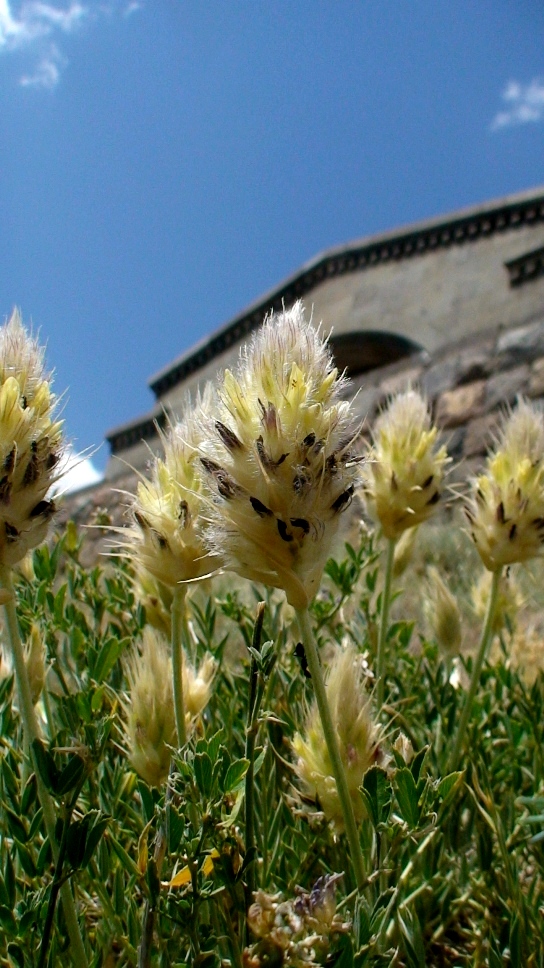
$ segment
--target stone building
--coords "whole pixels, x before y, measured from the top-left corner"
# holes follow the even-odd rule
[[[154,408],[148,413],[107,433],[111,454],[105,477],[110,480],[126,472],[126,464],[141,469],[157,444],[156,425],[164,420],[164,412],[175,413],[187,391],[193,391],[236,360],[241,343],[260,325],[268,312],[303,298],[316,321],[322,320],[324,332],[333,331],[331,342],[339,369],[346,368],[358,392],[358,408],[370,418],[384,396],[409,381],[418,382],[436,408],[436,418],[445,427],[464,426],[466,443],[457,440],[457,449],[469,457],[474,449],[476,428],[466,423],[492,413],[499,404],[522,392],[538,396],[544,393],[544,187],[322,252],[280,285],[151,378],[150,385],[157,399]]]
[[[460,463],[458,474],[465,477],[482,458],[501,405],[513,401],[518,393],[544,398],[544,186],[533,190],[338,247],[320,254],[255,303],[149,380],[157,402],[150,412],[107,433],[111,454],[104,483],[72,497],[65,511],[87,521],[97,507],[106,505],[121,520],[120,500],[110,488],[133,488],[134,476],[127,475],[127,465],[143,471],[151,450],[160,447],[155,427],[178,408],[184,396],[236,361],[241,344],[259,327],[267,313],[302,298],[326,333],[332,329],[331,343],[339,368],[348,370],[361,416],[370,420],[386,397],[409,384],[419,384],[433,406],[435,418],[447,436],[450,453]]]

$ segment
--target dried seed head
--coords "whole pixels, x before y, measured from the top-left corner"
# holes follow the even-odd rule
[[[297,608],[305,607],[317,592],[325,562],[329,556],[343,516],[354,494],[356,476],[352,445],[355,431],[349,403],[340,399],[339,391],[344,385],[335,368],[328,348],[312,325],[305,321],[302,303],[298,303],[290,310],[269,316],[249,346],[243,350],[236,375],[226,370],[220,388],[221,410],[216,420],[209,423],[209,437],[201,463],[212,495],[208,542],[224,558],[227,566],[244,577],[286,590],[288,602]]]
[[[183,670],[183,691],[187,725],[189,729],[210,701],[213,681],[217,670],[217,662],[211,655],[207,655],[197,670],[184,657]]]
[[[54,502],[45,498],[51,486],[58,478],[58,466],[62,450],[61,429],[63,422],[54,420],[55,398],[52,393],[50,377],[44,372],[43,350],[35,339],[28,335],[23,326],[19,312],[15,309],[9,321],[0,331],[0,565],[11,567],[21,560],[27,552],[43,541],[55,509]]]
[[[420,524],[433,514],[442,494],[444,471],[448,460],[446,448],[436,444],[437,428],[432,426],[426,402],[417,391],[410,390],[393,398],[388,407],[377,419],[373,431],[373,442],[363,466],[364,487],[370,510],[379,523],[386,538],[397,540],[405,530]]]
[[[440,649],[444,652],[446,656],[451,657],[459,653],[462,640],[462,626],[460,610],[457,601],[442,579],[437,569],[431,566],[427,570],[428,579],[427,596],[424,604],[427,620]]]
[[[150,480],[141,480],[130,510],[132,525],[125,535],[125,549],[137,567],[144,569],[165,585],[172,587],[180,582],[200,578],[207,574],[218,562],[213,563],[203,540],[203,526],[202,467],[199,451],[202,441],[203,426],[202,415],[209,410],[211,403],[211,389],[207,388],[203,397],[197,401],[196,410],[190,411],[188,403],[182,420],[178,423],[170,423],[165,433],[160,433],[165,457],[154,459]]]
[[[337,652],[330,669],[326,685],[327,697],[351,796],[356,820],[360,821],[365,815],[364,805],[359,791],[364,775],[371,765],[379,758],[381,733],[379,725],[373,720],[369,699],[365,692],[362,680],[362,658],[349,647]],[[293,741],[293,748],[297,758],[295,769],[306,792],[313,796],[317,796],[327,819],[333,822],[337,830],[343,830],[343,815],[326,743],[317,706],[314,701],[307,718],[304,734],[296,734]]]
[[[533,406],[521,399],[516,410],[505,415],[502,428],[493,450],[487,459],[485,472],[473,480],[471,497],[466,509],[472,536],[485,567],[492,572],[515,562],[524,562],[540,554],[544,540],[544,417]]]

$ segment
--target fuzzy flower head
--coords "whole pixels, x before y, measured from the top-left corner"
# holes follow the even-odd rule
[[[442,579],[436,567],[429,567],[427,573],[429,578],[425,603],[425,611],[429,625],[440,649],[447,657],[458,655],[462,640],[462,626],[460,610],[456,599]]]
[[[372,717],[369,698],[365,693],[362,677],[362,657],[356,654],[351,646],[337,652],[331,667],[326,685],[327,696],[343,762],[356,820],[360,821],[366,814],[359,790],[365,773],[380,757],[381,730]],[[329,755],[316,702],[310,708],[303,734],[296,734],[293,740],[293,749],[297,758],[295,768],[305,792],[312,796],[317,796],[327,819],[333,822],[337,830],[343,830],[343,816]]]
[[[492,629],[495,636],[503,631],[510,631],[516,628],[519,615],[524,603],[524,597],[520,587],[512,573],[504,573],[500,580]],[[478,580],[473,583],[470,590],[471,602],[474,612],[479,619],[483,621],[486,615],[491,589],[492,579],[491,572],[483,570]]]
[[[349,403],[340,399],[339,391],[344,385],[335,368],[327,345],[306,318],[300,301],[290,310],[269,316],[256,336],[242,352],[237,374],[226,371],[220,388],[221,410],[210,429],[210,443],[201,461],[213,496],[210,512],[209,543],[224,557],[227,567],[246,578],[285,590],[290,605],[303,609],[317,593],[325,563],[355,489],[355,464],[352,447],[355,431]]]
[[[492,572],[516,562],[524,562],[541,554],[544,538],[544,416],[526,401],[520,400],[515,411],[505,415],[502,428],[493,450],[487,459],[485,472],[473,479],[471,499],[466,511],[475,545],[486,568]]]
[[[398,540],[405,530],[419,525],[433,514],[442,492],[444,472],[448,460],[446,448],[437,446],[437,428],[432,426],[426,401],[413,389],[392,398],[387,409],[377,418],[373,432],[373,442],[364,465],[365,490],[370,510],[381,526],[384,535],[387,539]]]
[[[148,626],[144,629],[141,649],[134,651],[129,661],[127,675],[129,686],[129,699],[126,704],[127,720],[126,731],[131,763],[138,774],[151,785],[159,786],[167,779],[171,755],[170,748],[176,746],[177,740],[172,679],[172,665],[167,641],[160,633]],[[182,678],[187,731],[192,730],[198,717],[209,701],[217,664],[213,657],[206,656],[198,669],[194,668],[183,655]]]
[[[44,372],[44,352],[36,340],[26,333],[18,310],[14,310],[9,322],[0,329],[0,565],[9,568],[21,560],[26,553],[44,540],[50,520],[55,510],[54,502],[46,497],[51,486],[59,476],[55,472],[61,456],[61,422],[54,419],[55,398],[52,393],[50,377]]]
[[[202,425],[196,411],[191,411],[187,405],[184,417],[179,423],[171,423],[165,433],[160,433],[165,458],[155,458],[152,467],[151,480],[140,480],[130,512],[133,523],[126,536],[125,549],[138,568],[143,568],[164,585],[173,587],[180,582],[201,578],[211,570],[211,559],[203,542],[202,467],[198,452],[202,441]],[[211,391],[207,390],[198,407],[205,409],[210,405]]]

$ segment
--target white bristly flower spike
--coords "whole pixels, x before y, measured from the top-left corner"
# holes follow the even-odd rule
[[[471,498],[466,511],[475,545],[486,568],[493,573],[515,562],[524,562],[541,554],[544,543],[544,416],[527,401],[520,399],[515,410],[506,414],[495,446],[487,459],[485,471],[473,480]]]
[[[55,398],[51,390],[51,378],[44,370],[44,352],[36,340],[26,332],[18,310],[14,310],[8,323],[0,329],[0,568],[12,568],[32,549],[43,541],[55,509],[54,502],[46,497],[52,485],[58,478],[58,468],[62,453],[61,421],[55,419]]]
[[[209,385],[193,411],[188,400],[180,422],[170,422],[165,432],[159,432],[164,452],[164,458],[155,457],[152,464],[150,480],[141,478],[129,512],[132,522],[130,529],[123,531],[125,551],[137,568],[142,568],[166,586],[170,587],[206,576],[218,563],[212,560],[203,539],[203,512],[202,484],[203,470],[199,455],[204,431],[200,417],[210,408],[212,390]]]
[[[297,609],[305,609],[317,593],[325,564],[355,490],[356,464],[353,447],[356,430],[349,402],[340,399],[340,391],[346,384],[335,368],[329,348],[312,324],[305,320],[303,306],[299,301],[291,309],[271,314],[242,354],[236,374],[226,369],[219,390],[221,407],[216,419],[210,422],[209,438],[200,461],[213,497],[208,513],[210,524],[208,531],[209,546],[224,559],[226,567],[251,580],[284,589],[289,603]]]

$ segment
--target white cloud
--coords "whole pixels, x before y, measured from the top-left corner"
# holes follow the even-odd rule
[[[536,77],[528,84],[522,84],[512,79],[506,86],[502,94],[502,99],[505,104],[505,109],[497,113],[491,125],[491,130],[495,131],[506,127],[540,121],[544,120],[544,78]]]
[[[93,464],[91,458],[85,458],[69,450],[66,455],[62,470],[62,475],[59,479],[55,488],[60,494],[66,494],[75,492],[83,488],[99,482],[103,477]]]
[[[61,37],[74,33],[86,23],[118,11],[124,16],[130,16],[142,7],[144,0],[111,0],[105,3],[95,4],[71,0],[48,2],[44,0],[23,0],[17,4],[14,0],[0,0],[0,55],[19,53],[30,59],[31,66],[18,80],[23,87],[32,87],[53,90],[58,84],[63,68],[69,63],[59,47]]]

